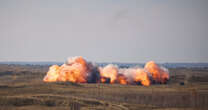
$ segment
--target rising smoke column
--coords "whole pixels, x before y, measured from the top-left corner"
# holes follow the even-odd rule
[[[83,57],[79,56],[80,57],[73,57],[68,59],[66,63],[60,66],[56,65],[52,65],[43,80],[45,82],[67,81],[77,83],[109,83],[114,84],[112,83],[127,84],[137,84],[139,83],[145,86],[149,86],[150,84],[154,82],[159,83],[166,83],[169,79],[169,75],[168,70],[163,67],[158,66],[155,62],[151,61],[146,63],[144,68],[119,68],[115,65],[110,64],[105,66],[106,67],[99,67],[91,63],[86,61]]]

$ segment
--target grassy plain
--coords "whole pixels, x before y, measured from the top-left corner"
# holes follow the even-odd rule
[[[156,84],[146,87],[139,85],[102,84],[78,84],[67,82],[44,83],[42,80],[48,70],[48,66],[26,65],[12,65],[0,64],[0,110],[208,110],[208,68],[181,68],[169,69],[171,76],[171,78],[168,84]]]

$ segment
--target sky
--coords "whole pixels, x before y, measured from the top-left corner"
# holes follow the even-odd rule
[[[94,62],[128,62],[141,63],[153,60],[157,62],[208,62],[208,0],[0,0],[0,61],[60,61],[64,62],[68,57],[78,56],[82,56],[88,60]]]

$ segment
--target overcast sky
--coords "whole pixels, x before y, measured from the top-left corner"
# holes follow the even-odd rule
[[[208,0],[81,0],[0,0],[0,61],[65,61],[68,57],[75,56],[82,56],[89,61],[98,62],[136,62],[140,63],[152,60],[159,62],[208,62]]]

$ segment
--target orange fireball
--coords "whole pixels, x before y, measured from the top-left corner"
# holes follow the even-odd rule
[[[87,62],[82,58],[84,57],[72,57],[74,58],[70,58],[67,62],[67,64],[64,64],[60,67],[56,65],[51,66],[45,78],[44,79],[45,82],[63,81],[67,81],[79,83],[83,83],[87,82],[87,77],[88,73],[87,68]]]
[[[97,83],[95,82],[109,83],[130,84],[134,84],[140,82],[143,86],[148,86],[155,81],[155,82],[160,83],[166,83],[169,78],[169,74],[168,70],[164,68],[159,66],[153,61],[147,62],[144,68],[118,68],[117,66],[110,64],[104,67],[98,67],[86,61],[83,57],[79,56],[80,57],[73,57],[68,59],[66,63],[60,66],[56,65],[52,65],[43,80],[45,82],[67,81],[68,81],[76,83],[88,83],[86,82],[93,83],[91,82]]]
[[[44,77],[43,81],[48,82],[54,82],[58,80],[60,68],[58,65],[52,65],[49,69],[49,71],[48,71],[46,76]]]
[[[152,77],[156,82],[165,83],[166,80],[169,79],[169,75],[168,71],[166,71],[162,68],[157,65],[154,61],[150,61],[146,63],[145,68],[146,69],[149,71],[152,76]]]
[[[124,75],[120,74],[120,76],[119,74],[117,79],[119,84],[124,84],[124,85],[128,83],[127,80],[127,79]]]
[[[136,73],[134,77],[134,80],[137,82],[141,82],[141,84],[145,86],[149,86],[150,85],[150,81],[147,71],[146,71],[143,69],[138,69],[137,68]]]
[[[116,81],[118,73],[118,68],[115,66],[111,64],[104,67],[105,68],[100,68],[100,75],[103,77],[110,78],[110,83],[114,83]]]

